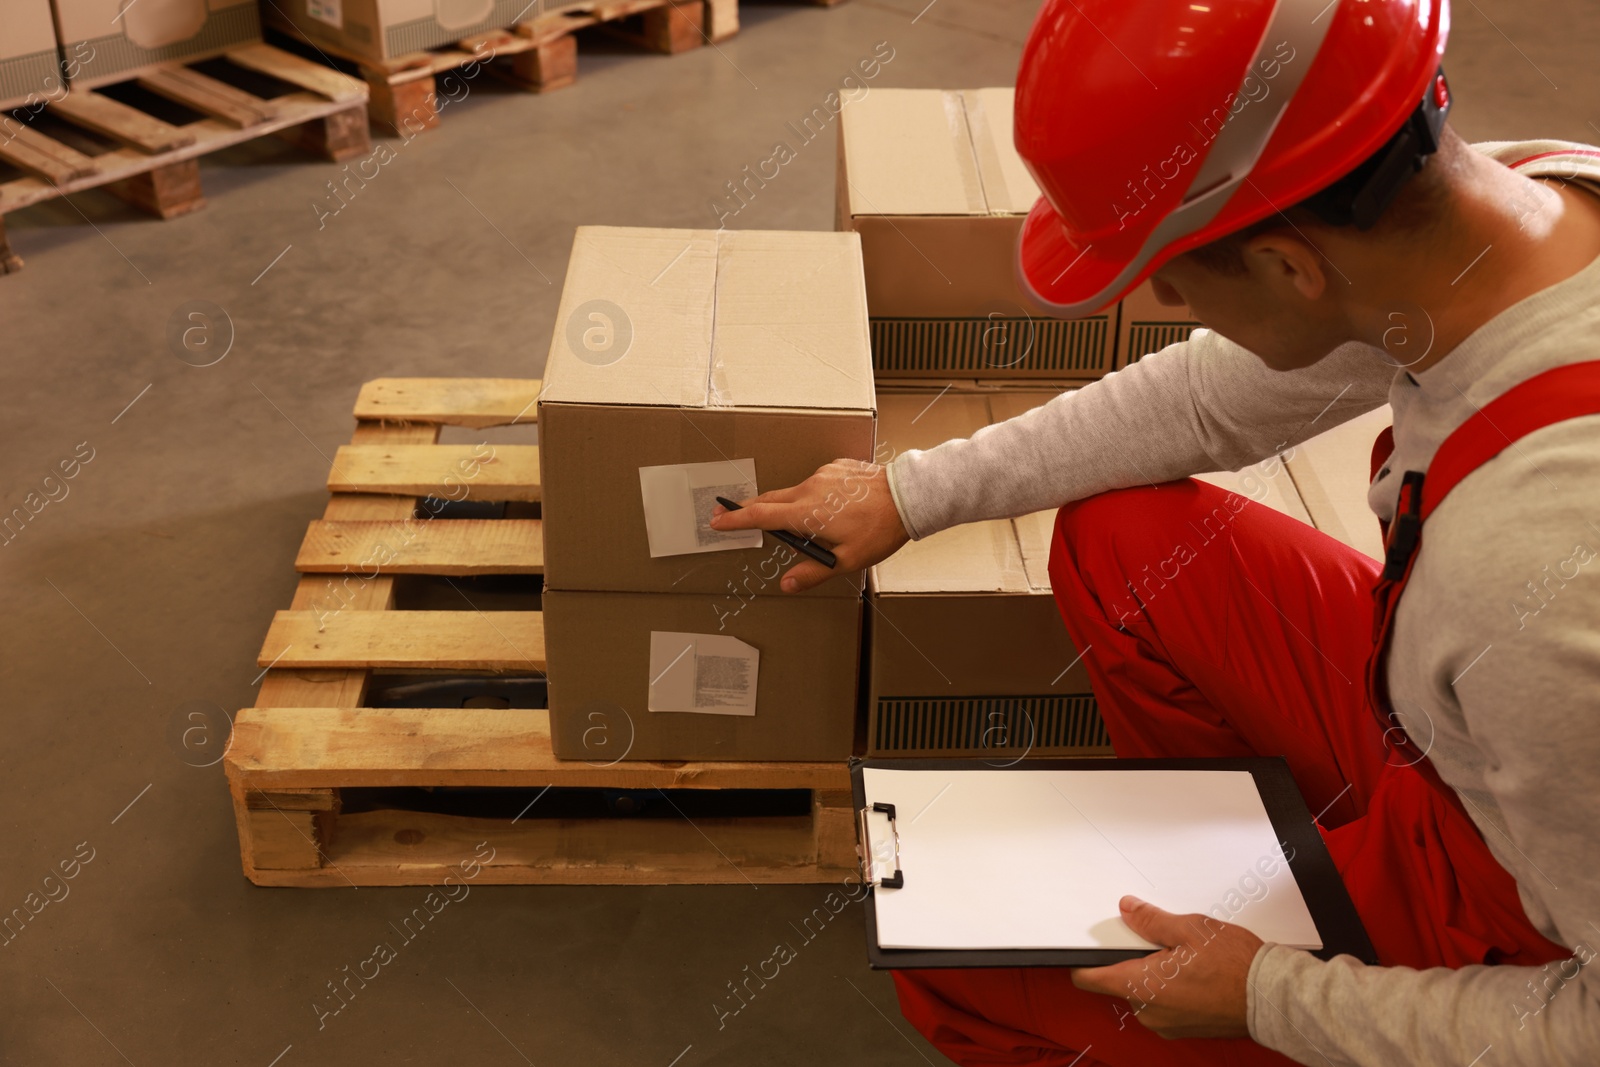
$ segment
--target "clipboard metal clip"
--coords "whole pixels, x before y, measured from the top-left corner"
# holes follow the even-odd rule
[[[896,809],[893,803],[875,802],[858,810],[859,842],[857,850],[860,857],[863,884],[898,890],[904,886],[903,872],[900,865],[899,835],[896,820]],[[870,828],[873,814],[886,815],[888,836],[879,835],[878,844],[874,846]],[[893,875],[873,877],[874,867],[886,867],[892,855]]]

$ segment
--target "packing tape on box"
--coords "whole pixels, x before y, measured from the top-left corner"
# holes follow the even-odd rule
[[[993,212],[993,205],[1008,205],[1014,197],[1006,186],[996,135],[982,100],[975,91],[964,91],[963,96],[971,142],[976,160],[983,210]],[[1009,146],[1010,131],[1004,132]]]
[[[966,143],[974,145],[972,153],[955,152],[955,156],[969,212],[986,213],[988,209],[976,160],[976,147],[968,121],[967,112],[961,91],[946,91],[941,94],[951,137],[957,143]]]

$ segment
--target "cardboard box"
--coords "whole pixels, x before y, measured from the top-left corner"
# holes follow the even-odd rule
[[[1336,539],[1376,559],[1383,559],[1382,537],[1377,518],[1368,505],[1372,448],[1379,433],[1392,423],[1392,410],[1388,404],[1355,418],[1290,450],[1286,465],[1315,527]]]
[[[1109,754],[1109,745],[1091,693],[1087,672],[1064,628],[1050,590],[1047,569],[1053,511],[1011,520],[994,520],[955,527],[909,544],[868,573],[867,755],[875,756],[991,755],[1008,759],[1024,755]],[[947,393],[930,403],[926,393],[883,393],[878,396],[880,440],[895,453],[932,447],[1045,402],[1053,394]]]
[[[845,760],[851,755],[856,721],[861,604],[859,598],[756,596],[719,626],[707,596],[674,594],[548,591],[544,598],[552,743],[555,756],[604,764],[620,759]],[[754,716],[647,711],[652,674],[651,631],[733,636],[759,650]]]
[[[760,547],[652,558],[640,473],[643,467],[753,460],[760,491],[794,485],[834,458],[871,459],[874,442],[874,403],[858,239],[852,234],[582,227],[577,231],[538,405],[547,589],[697,594],[730,610],[751,596],[777,595],[778,564],[793,552],[769,536]],[[860,575],[843,575],[804,596],[858,599]]]
[[[56,26],[68,81],[71,85],[89,87],[121,80],[142,68],[171,60],[192,60],[218,54],[235,45],[260,40],[260,21],[256,0],[140,0],[130,4],[123,0],[53,0]]]
[[[540,5],[526,0],[275,0],[262,6],[267,24],[350,58],[380,62],[411,53],[453,43],[482,32],[511,27],[520,19],[528,21],[540,14]],[[549,4],[551,11],[561,5]]]
[[[1187,306],[1167,307],[1158,301],[1150,285],[1147,281],[1137,287],[1119,304],[1116,367],[1125,367],[1142,357],[1187,339],[1201,324],[1193,320]]]
[[[55,31],[49,0],[0,0],[0,62],[0,110],[7,110],[34,101],[59,97],[63,89],[57,50]]]
[[[1048,565],[1056,512],[1044,511],[1010,520],[994,520],[955,527],[908,545],[869,572],[867,627],[867,754],[880,757],[987,756],[1008,761],[1027,755],[1093,755],[1111,752],[1084,665],[1065,630],[1051,592]],[[943,394],[931,403],[928,392],[879,393],[879,438],[896,452],[928,448],[1016,416],[1049,400],[1055,393],[993,391]],[[1281,462],[1272,461],[1238,474],[1207,475],[1203,478],[1304,520],[1307,515]]]
[[[1014,260],[1020,227],[1040,193],[1012,143],[1013,90],[1007,87],[963,90],[877,90],[845,103],[840,121],[835,228],[861,234],[875,367],[879,379],[963,376],[1082,381],[1099,377],[1128,361],[1120,356],[1118,308],[1080,319],[1059,319],[1040,314],[1019,284]],[[1163,320],[1194,325],[1182,309],[1172,309]]]

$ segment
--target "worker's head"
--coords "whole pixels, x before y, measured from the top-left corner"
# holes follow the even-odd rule
[[[1253,352],[1276,370],[1309,366],[1349,338],[1351,321],[1393,313],[1399,329],[1422,328],[1391,309],[1393,276],[1411,262],[1410,249],[1429,242],[1450,217],[1453,189],[1462,179],[1464,154],[1472,150],[1448,128],[1441,132],[1438,149],[1421,170],[1407,176],[1388,205],[1365,227],[1347,219],[1329,220],[1308,203],[1297,204],[1167,261],[1150,276],[1151,287],[1162,304],[1186,304],[1201,323]]]
[[[1024,51],[1015,104],[1015,144],[1043,194],[1023,226],[1019,266],[1025,286],[1043,308],[1063,318],[1092,314],[1115,302],[1149,277],[1159,297],[1188,303],[1200,320],[1282,368],[1312,363],[1349,335],[1338,323],[1351,267],[1430,225],[1447,193],[1461,143],[1442,134],[1450,97],[1439,66],[1448,29],[1448,0],[1228,0],[1046,0]]]

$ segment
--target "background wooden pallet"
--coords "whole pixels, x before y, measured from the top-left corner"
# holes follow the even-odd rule
[[[481,65],[499,79],[536,93],[572,85],[577,73],[577,30],[602,25],[613,35],[655,52],[674,54],[723,40],[738,32],[738,0],[577,0],[514,26],[478,34],[449,46],[413,53],[382,62],[342,51],[327,42],[296,36],[302,45],[357,71],[371,87],[371,121],[386,131],[409,137],[439,123],[437,76],[460,70],[466,79],[478,77]],[[274,30],[287,35],[294,31],[276,25]]]
[[[542,615],[536,611],[394,611],[396,578],[407,575],[539,574],[543,563],[539,519],[412,518],[420,498],[460,490],[446,479],[460,467],[462,446],[437,444],[441,426],[488,427],[531,422],[538,382],[497,379],[385,379],[365,385],[356,406],[358,425],[350,447],[406,456],[406,463],[377,464],[363,477],[329,476],[334,492],[322,518],[311,523],[296,562],[302,574],[290,609],[276,614],[259,655],[265,672],[255,707],[239,712],[225,759],[246,876],[258,884],[293,886],[437,884],[487,840],[495,853],[478,879],[506,883],[813,882],[845,878],[855,866],[848,774],[843,764],[623,762],[603,766],[553,759],[547,713],[537,708],[366,708],[373,669],[427,672],[539,673],[544,669]],[[804,813],[667,818],[494,818],[395,808],[349,811],[354,789],[460,790],[464,788],[638,791],[678,808],[667,790],[805,790]],[[534,446],[494,444],[494,456],[511,455],[507,467],[531,473],[531,485],[467,478],[470,492],[486,499],[538,497]],[[379,567],[362,566],[381,545],[392,557]]]
[[[21,108],[0,119],[0,158],[21,174],[0,182],[0,274],[20,269],[22,261],[9,250],[3,216],[26,206],[92,188],[102,188],[164,219],[205,207],[197,160],[203,154],[266,135],[279,135],[334,162],[349,159],[371,149],[366,114],[368,92],[364,83],[266,44],[256,43],[226,49],[220,57],[200,62],[172,62],[138,72],[125,84],[175,103],[198,117],[178,124],[127,103],[106,88],[78,89],[37,109]]]

